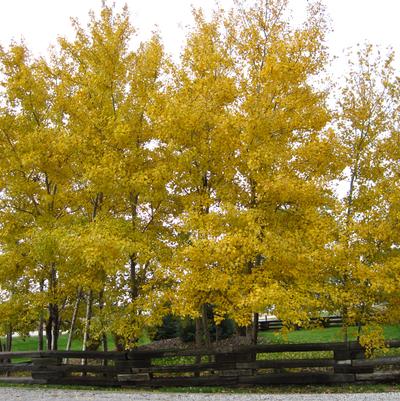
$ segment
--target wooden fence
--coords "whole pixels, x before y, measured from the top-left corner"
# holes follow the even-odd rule
[[[312,325],[314,324],[319,327],[321,326],[326,328],[329,327],[341,327],[343,323],[341,316],[329,316],[327,317],[315,318],[311,318],[308,323]],[[280,330],[283,328],[284,324],[283,320],[275,319],[276,318],[268,320],[263,320],[259,321],[259,331]]]
[[[9,376],[2,377],[2,381],[15,381],[31,383],[75,384],[109,386],[129,386],[150,387],[173,386],[215,386],[295,384],[324,384],[392,381],[400,379],[400,357],[386,357],[375,359],[366,359],[363,350],[357,342],[345,343],[287,344],[247,346],[223,352],[213,349],[181,350],[168,349],[153,351],[138,350],[121,352],[62,351],[0,353],[0,372]],[[386,343],[389,348],[400,348],[400,340]]]

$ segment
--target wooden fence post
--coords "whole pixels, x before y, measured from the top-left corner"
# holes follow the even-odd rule
[[[353,361],[357,360],[361,360],[365,359],[365,352],[363,348],[358,344],[350,343],[346,343],[343,348],[334,351],[334,357],[335,361],[334,370],[335,373],[373,373],[374,368],[370,366],[354,366]]]
[[[250,352],[236,352],[232,353],[223,353],[215,355],[215,360],[217,367],[219,376],[227,377],[231,377],[250,376],[254,375],[255,370],[253,366],[256,359],[256,353]]]
[[[128,359],[124,360],[118,361],[118,369],[122,368],[124,373],[119,373],[117,376],[119,382],[123,382],[140,383],[145,384],[149,382],[152,377],[152,373],[141,373],[139,368],[149,368],[151,365],[151,356],[144,354],[142,355],[131,352],[126,354]]]
[[[65,376],[65,372],[61,369],[62,362],[62,358],[58,357],[48,356],[40,356],[32,358],[32,362],[33,366],[31,373],[32,379],[44,380],[47,383],[53,382]],[[59,369],[55,368],[60,365]]]

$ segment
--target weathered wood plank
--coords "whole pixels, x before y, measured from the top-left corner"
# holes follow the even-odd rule
[[[26,371],[28,372],[32,370],[33,369],[33,365],[29,363],[25,363],[27,364],[0,364],[0,372],[17,372]]]
[[[366,382],[364,381],[375,382],[390,382],[394,381],[398,382],[400,379],[400,371],[396,370],[398,371],[383,372],[365,373],[360,373],[355,375],[357,381]]]
[[[384,357],[380,358],[369,359],[359,360],[354,360],[352,361],[352,365],[356,367],[373,367],[387,365],[395,365],[400,364],[400,357]]]
[[[244,376],[239,378],[239,384],[247,384],[268,385],[277,384],[281,385],[294,384],[322,384],[345,383],[353,383],[355,380],[355,374],[335,374],[313,373],[303,372],[305,373],[292,373],[274,374],[251,376]]]
[[[36,351],[34,352],[0,352],[0,360],[10,359],[17,358],[45,358],[49,357],[62,358],[74,358],[103,359],[118,360],[122,359],[126,359],[126,352],[110,351],[106,352],[100,351]]]
[[[116,374],[122,371],[117,367],[106,365],[108,366],[98,365],[73,365],[67,364],[69,365],[50,365],[44,368],[42,367],[32,367],[31,370],[34,371],[52,371],[68,373],[84,372],[89,373],[99,373]]]
[[[171,386],[175,387],[196,386],[232,386],[238,384],[238,377],[202,376],[198,377],[167,377],[169,378],[158,377],[154,378],[149,381],[137,382],[131,383],[142,386],[149,387],[158,387]],[[129,381],[124,384],[129,386]]]
[[[150,367],[138,368],[131,368],[132,372],[143,373],[176,373],[183,372],[181,373],[196,372],[208,371],[215,370],[221,370],[230,368],[230,366],[220,364],[212,363],[205,363],[203,364],[177,365],[168,366],[158,365],[154,365]]]
[[[262,360],[254,362],[242,363],[236,363],[236,367],[239,369],[250,368],[254,369],[271,368],[273,369],[278,368],[299,368],[303,367],[307,368],[318,367],[330,367],[335,365],[335,361],[332,359],[303,359],[293,360],[286,359],[282,360]]]
[[[118,374],[117,376],[117,380],[120,382],[146,382],[150,381],[150,375],[147,373],[131,373],[129,374]]]
[[[104,377],[86,376],[67,376],[60,378],[54,378],[47,381],[47,382],[52,384],[69,385],[78,385],[97,386],[120,387],[120,383],[116,379]]]

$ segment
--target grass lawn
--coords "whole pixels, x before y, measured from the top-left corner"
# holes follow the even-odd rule
[[[12,349],[14,352],[21,351],[36,351],[38,347],[38,336],[29,336],[27,337],[13,337],[13,342]],[[61,350],[65,350],[67,342],[68,336],[67,334],[63,334],[59,336],[58,349]],[[71,350],[82,350],[82,340],[78,338],[74,338],[72,342]],[[113,340],[110,335],[108,339],[108,350],[115,350],[115,345]],[[139,340],[139,344],[146,344],[150,341],[147,335],[143,335]],[[44,337],[44,348],[46,348],[46,340]],[[1,340],[4,345],[5,340],[3,337]],[[99,350],[103,349],[100,346]]]
[[[339,327],[331,328],[318,328],[306,330],[298,330],[291,332],[287,335],[283,335],[279,332],[265,331],[259,331],[259,343],[307,343],[330,342],[339,342],[343,341],[343,330]],[[37,336],[31,336],[27,337],[13,337],[13,351],[33,351],[37,350],[37,345],[38,341]],[[384,328],[384,334],[386,339],[400,339],[400,325],[386,325]],[[62,334],[59,339],[59,350],[65,350],[68,336],[66,334]],[[73,340],[72,346],[72,350],[82,350],[82,340],[78,338]],[[357,336],[357,327],[349,327],[349,340],[355,340]],[[139,340],[139,344],[145,344],[150,342],[149,336],[145,335]],[[109,350],[114,350],[115,346],[111,336],[108,342]],[[1,340],[4,344],[4,339]]]
[[[38,347],[38,336],[29,336],[27,337],[13,337],[13,345],[12,347],[13,351],[36,351]],[[60,350],[65,350],[67,342],[68,335],[64,334],[60,336],[58,345]],[[82,349],[81,340],[75,338],[72,343],[72,350],[78,350]],[[44,344],[46,349],[46,341],[44,338]],[[2,340],[4,344],[4,339],[2,339]]]
[[[282,335],[280,332],[264,331],[259,333],[260,342],[265,343],[283,343],[287,342],[292,343],[307,343],[330,342],[339,342],[343,341],[344,335],[343,331],[341,327],[333,327],[329,328],[318,328],[307,330],[298,330],[291,332],[286,336]],[[384,325],[384,335],[387,340],[392,339],[400,339],[400,325]],[[356,340],[357,336],[357,327],[350,327],[348,330],[348,336],[349,340]]]

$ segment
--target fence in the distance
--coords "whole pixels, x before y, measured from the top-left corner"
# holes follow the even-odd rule
[[[341,327],[343,323],[342,316],[326,316],[328,317],[311,318],[308,323],[312,325],[314,324],[318,327],[326,327],[324,328],[333,327]],[[272,319],[260,320],[258,325],[260,331],[268,331],[281,330],[284,326],[284,321],[274,318]]]

